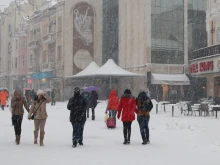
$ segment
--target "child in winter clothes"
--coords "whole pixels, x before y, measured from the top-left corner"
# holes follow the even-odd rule
[[[122,117],[121,119],[123,123],[124,142],[123,144],[130,144],[131,128],[132,121],[135,120],[136,102],[134,97],[129,89],[126,89],[120,100],[118,112],[118,116],[117,114],[118,120],[120,117],[122,113]]]

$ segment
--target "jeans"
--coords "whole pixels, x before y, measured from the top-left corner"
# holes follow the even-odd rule
[[[148,140],[149,140],[149,130],[148,123],[149,125],[150,116],[138,116],[138,121],[140,129],[140,131],[143,141]]]
[[[131,129],[132,121],[128,122],[123,122],[123,129],[124,139],[129,141],[130,142],[131,133]]]
[[[18,136],[22,135],[21,134],[21,126],[23,118],[23,115],[14,115],[12,116],[12,120],[14,127],[15,135]]]
[[[115,124],[116,126],[116,120],[117,110],[109,110],[109,118],[114,118]]]
[[[85,121],[81,121],[83,122],[71,122],[73,127],[72,141],[73,145],[76,145],[78,141],[79,142],[83,142],[83,133],[84,129]]]

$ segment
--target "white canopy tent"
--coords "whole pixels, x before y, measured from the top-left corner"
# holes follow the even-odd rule
[[[117,65],[115,63],[112,59],[110,59],[101,67],[99,67],[95,62],[91,62],[88,67],[87,67],[82,71],[75,75],[67,77],[68,78],[72,78],[89,77],[109,77],[110,79],[110,90],[111,88],[111,78],[114,77],[129,77],[142,76],[146,76],[143,74],[138,74],[127,71],[121,68]]]
[[[116,64],[112,59],[109,59],[106,63],[95,72],[95,76],[103,76],[107,77],[107,75],[110,79],[110,90],[111,88],[111,78],[114,77],[130,77],[145,76],[144,74],[138,74],[127,71],[121,68],[117,65]]]
[[[93,60],[86,68],[77,74],[75,75],[69,76],[66,78],[76,78],[85,77],[92,76],[96,73],[95,72],[100,68]]]
[[[160,74],[152,73],[151,82],[151,84],[157,84],[172,85],[190,85],[190,81],[188,77],[184,74]]]

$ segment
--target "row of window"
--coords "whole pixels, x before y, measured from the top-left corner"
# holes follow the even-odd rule
[[[14,58],[12,58],[11,65],[12,68],[18,68],[18,58],[16,57]],[[22,60],[22,65],[19,66],[21,67],[25,67],[25,56],[21,56],[23,57],[19,60]]]

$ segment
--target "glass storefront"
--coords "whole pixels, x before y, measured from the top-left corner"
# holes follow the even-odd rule
[[[152,7],[151,14],[151,22],[152,20],[151,27],[151,61],[152,63],[175,64],[183,64],[184,60],[184,1],[182,0],[152,0],[151,3]]]

